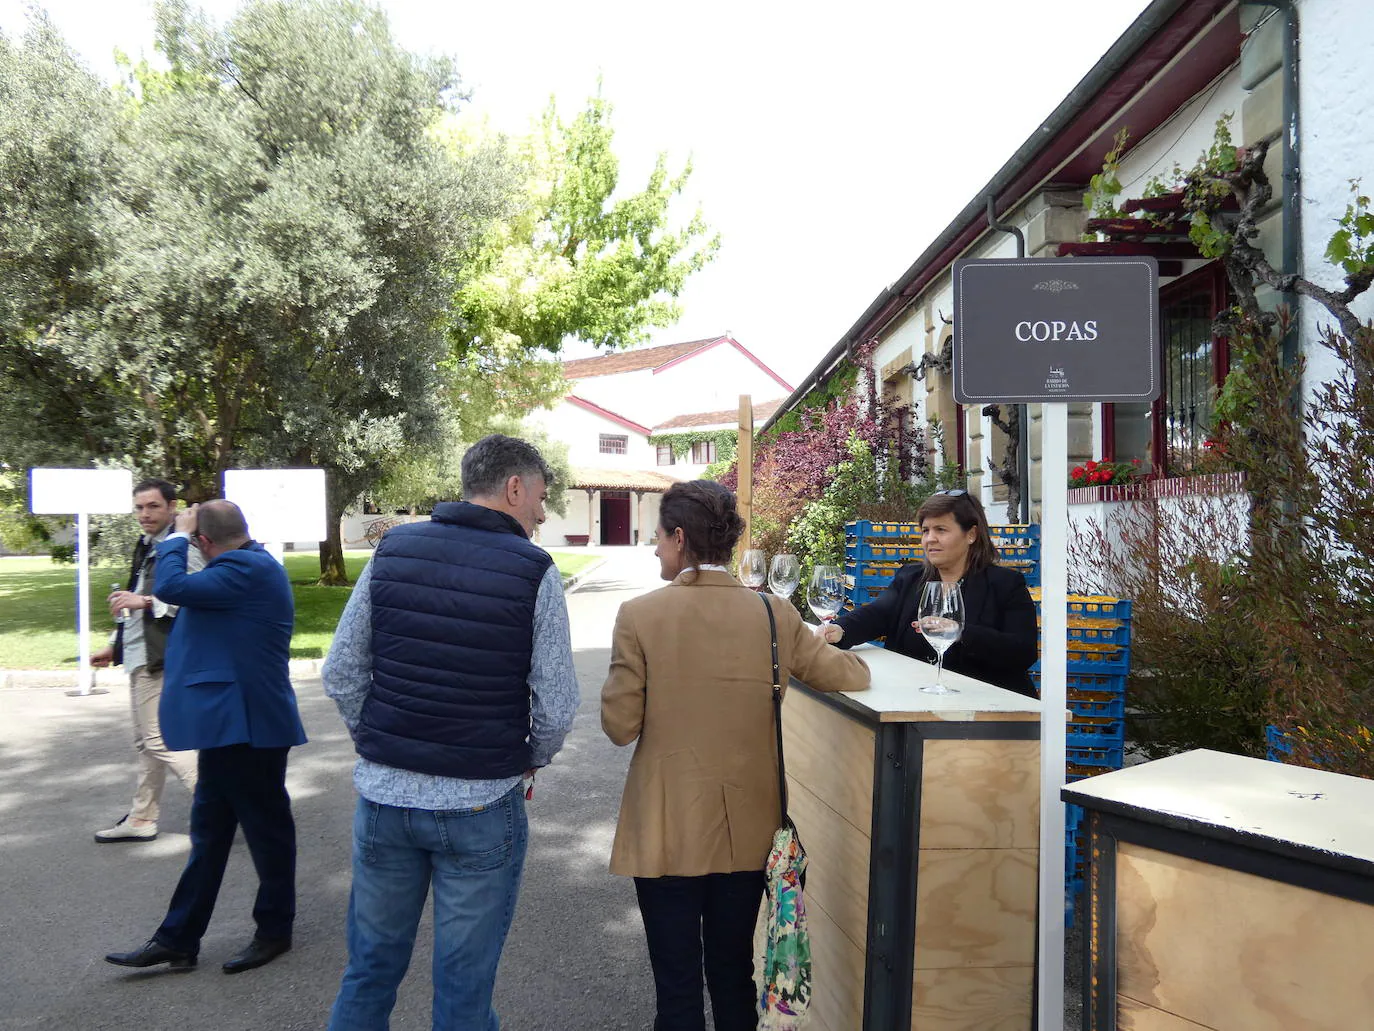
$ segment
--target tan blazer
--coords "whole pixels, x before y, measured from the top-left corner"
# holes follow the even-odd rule
[[[722,571],[686,572],[668,586],[622,604],[615,624],[611,669],[602,690],[602,726],[611,741],[623,745],[639,740],[628,771],[610,862],[612,874],[647,877],[684,876],[762,869],[780,821],[768,618],[759,597]],[[869,686],[869,671],[862,659],[818,640],[791,605],[768,596],[777,620],[782,684],[793,674],[819,691],[861,690]]]

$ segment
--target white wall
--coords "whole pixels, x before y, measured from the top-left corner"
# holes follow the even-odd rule
[[[548,434],[568,446],[570,463],[576,467],[631,470],[652,469],[656,467],[656,449],[649,444],[647,436],[605,417],[566,401],[562,401],[553,408],[531,412],[527,418],[545,429]],[[622,455],[604,454],[599,451],[601,434],[628,436],[626,453]]]
[[[1300,33],[1299,51],[1301,139],[1300,143],[1302,270],[1305,277],[1325,287],[1343,288],[1342,272],[1326,263],[1323,252],[1349,200],[1349,179],[1361,178],[1366,196],[1374,190],[1374,135],[1369,128],[1370,91],[1368,81],[1369,55],[1374,44],[1374,13],[1367,0],[1302,0],[1298,9]],[[1336,368],[1328,352],[1318,344],[1319,326],[1331,321],[1319,304],[1304,300],[1301,307],[1303,340],[1307,349],[1309,381],[1329,380]],[[1351,306],[1363,321],[1374,317],[1374,297],[1368,292]]]

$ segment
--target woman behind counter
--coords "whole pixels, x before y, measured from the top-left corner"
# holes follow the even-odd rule
[[[984,509],[978,499],[963,490],[946,490],[929,497],[918,511],[925,557],[902,568],[887,589],[873,601],[815,630],[816,634],[844,649],[884,636],[886,649],[934,663],[935,652],[912,623],[916,621],[923,585],[938,578],[948,583],[960,583],[966,620],[960,639],[947,650],[943,668],[1028,696],[1037,694],[1027,670],[1038,658],[1036,612],[1023,577],[1018,571],[997,565],[997,551],[992,542]]]
[[[768,616],[758,595],[740,585],[725,567],[744,527],[731,492],[715,482],[700,480],[673,485],[663,497],[656,553],[668,586],[623,604],[615,623],[611,669],[602,691],[602,726],[618,746],[639,740],[629,768],[610,862],[611,873],[634,877],[657,993],[656,1031],[704,1031],[703,967],[717,1031],[754,1031],[758,1018],[753,973],[753,932],[765,885],[763,870],[780,815],[772,693],[772,664]],[[858,657],[834,649],[811,633],[791,604],[768,598],[776,619],[782,685],[793,675],[821,691],[860,690],[869,686],[868,668]]]

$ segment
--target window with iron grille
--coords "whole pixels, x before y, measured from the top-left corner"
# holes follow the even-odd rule
[[[599,439],[599,454],[626,455],[628,446],[628,437],[623,435],[600,434]]]
[[[670,445],[660,444],[657,447],[657,465],[662,466],[672,466],[675,462],[675,457],[672,449]]]
[[[716,462],[716,452],[715,443],[711,441],[693,443],[691,456],[693,464],[710,464]]]
[[[1214,335],[1214,318],[1230,303],[1222,263],[1215,262],[1160,289],[1161,396],[1154,403],[1120,403],[1104,405],[1104,457],[1117,461],[1140,460],[1143,471],[1169,476],[1185,475],[1194,469],[1204,452],[1204,444],[1216,429],[1212,410],[1214,391],[1223,384],[1229,369],[1229,351],[1226,339]]]

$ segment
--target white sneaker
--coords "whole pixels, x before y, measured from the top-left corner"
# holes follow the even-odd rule
[[[156,822],[135,827],[130,821],[127,814],[110,829],[95,833],[94,840],[98,843],[107,843],[149,841],[158,837],[158,828]]]

